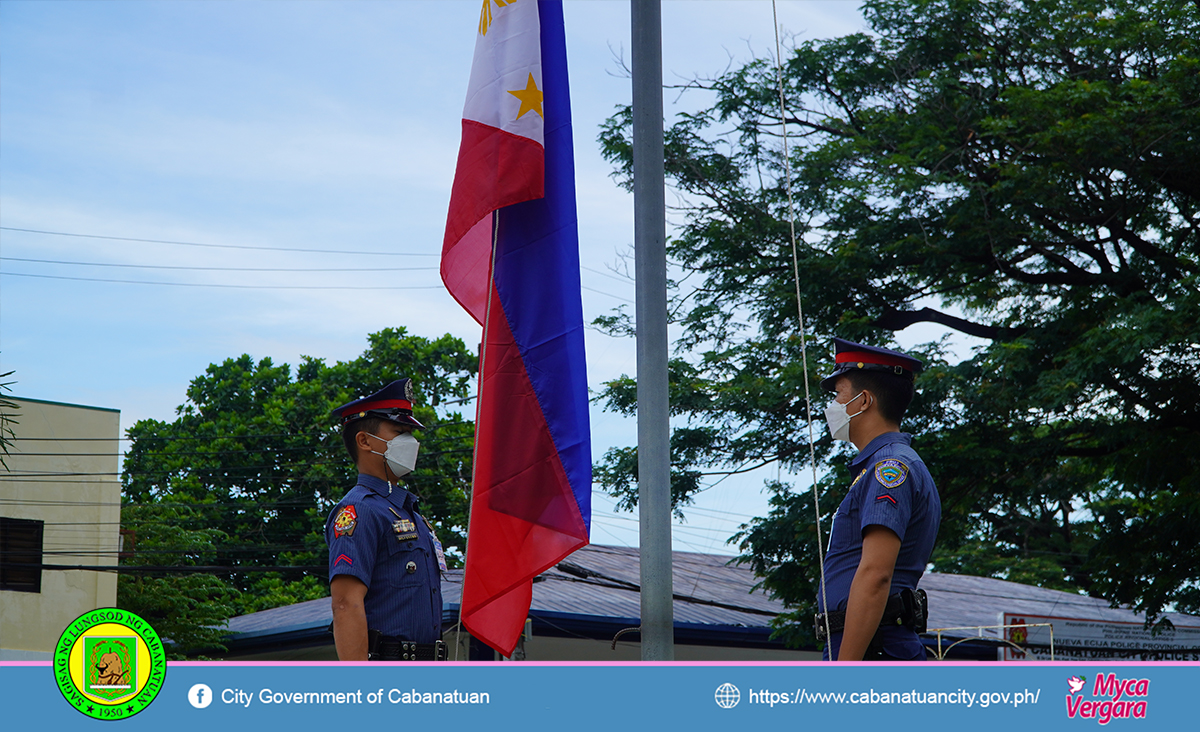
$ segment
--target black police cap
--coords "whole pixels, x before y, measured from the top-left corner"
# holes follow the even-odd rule
[[[412,416],[413,402],[413,394],[412,379],[404,378],[392,382],[376,393],[348,403],[333,410],[333,414],[339,418],[342,425],[367,417],[376,417],[416,428],[425,427]]]
[[[922,362],[898,351],[857,343],[834,337],[835,349],[835,371],[821,381],[821,385],[826,391],[834,392],[837,378],[848,373],[867,371],[881,372],[911,380],[924,368]]]

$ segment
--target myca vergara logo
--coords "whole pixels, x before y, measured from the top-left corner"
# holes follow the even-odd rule
[[[1120,679],[1114,674],[1098,673],[1092,686],[1091,699],[1085,699],[1083,694],[1087,681],[1086,677],[1076,675],[1067,680],[1070,692],[1066,697],[1067,713],[1068,718],[1093,719],[1104,726],[1114,719],[1145,719],[1147,712],[1149,679],[1143,678]]]
[[[87,716],[104,720],[122,719],[135,715],[151,703],[160,691],[164,681],[166,667],[165,654],[161,640],[148,623],[133,613],[115,608],[93,610],[79,617],[68,626],[55,647],[53,666],[56,682],[68,703]]]

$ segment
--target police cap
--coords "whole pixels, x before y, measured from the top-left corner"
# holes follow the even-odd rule
[[[880,372],[912,380],[923,369],[923,365],[919,360],[897,351],[857,343],[834,337],[835,351],[835,367],[834,372],[821,381],[821,385],[826,391],[834,392],[837,378],[848,373],[863,371]]]
[[[425,427],[412,416],[413,400],[412,379],[404,378],[392,382],[379,391],[369,396],[348,403],[333,410],[333,414],[338,417],[343,426],[356,420],[368,417],[382,418],[400,424],[418,428]]]

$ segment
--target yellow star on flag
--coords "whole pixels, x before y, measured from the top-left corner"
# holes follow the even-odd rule
[[[537,88],[533,75],[530,73],[528,79],[526,89],[512,90],[507,92],[522,101],[516,118],[519,119],[526,113],[530,111],[535,111],[539,116],[544,118],[542,107],[543,97],[543,92]]]

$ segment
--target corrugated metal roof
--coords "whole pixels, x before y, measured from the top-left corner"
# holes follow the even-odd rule
[[[1026,585],[990,578],[934,573],[926,573],[919,586],[927,591],[930,599],[929,628],[995,625],[1000,622],[999,615],[1004,612],[1114,622],[1144,622],[1145,616],[1126,607],[1111,608],[1106,600],[1072,593]],[[1169,613],[1164,616],[1176,625],[1200,626],[1200,617]]]
[[[1002,612],[1082,618],[1115,622],[1142,622],[1145,617],[1126,608],[1110,608],[1104,600],[990,578],[927,573],[920,583],[930,597],[930,628],[996,625]],[[639,556],[637,548],[594,545],[583,548],[546,573],[534,584],[531,614],[554,613],[609,620],[630,619],[634,625],[640,616],[639,577]],[[719,627],[768,627],[772,617],[784,610],[782,603],[752,589],[758,580],[747,566],[731,563],[731,557],[687,552],[673,552],[674,622]],[[330,600],[325,598],[232,618],[228,629],[235,634],[270,635],[326,626],[331,622]],[[448,616],[455,614],[461,593],[462,570],[452,570],[443,577],[442,590]],[[1167,617],[1178,625],[1200,625],[1200,618],[1169,613]]]
[[[531,613],[543,612],[605,618],[636,619],[640,617],[640,575],[639,554],[636,548],[592,545],[577,551],[557,567],[546,572],[534,583]],[[728,565],[731,557],[675,551],[674,556],[675,622],[719,626],[765,627],[784,607],[761,591],[751,591],[757,580],[748,566]],[[232,618],[228,627],[234,634],[276,632],[328,625],[332,619],[330,601],[325,598]],[[456,609],[461,596],[462,570],[451,570],[443,576],[442,589],[445,606]]]

